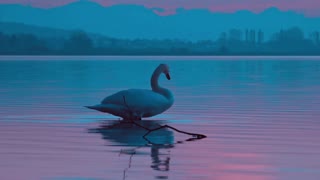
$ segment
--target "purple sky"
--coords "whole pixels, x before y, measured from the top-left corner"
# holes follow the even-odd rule
[[[168,12],[174,12],[175,9],[181,7],[188,9],[197,8],[207,8],[213,11],[233,12],[237,10],[241,10],[245,9],[250,10],[255,12],[259,12],[269,7],[277,7],[282,10],[294,10],[305,14],[309,16],[320,16],[320,0],[92,0],[106,6],[117,4],[136,4],[143,5],[150,8],[157,7],[165,9]],[[0,3],[13,3],[28,4],[37,7],[52,7],[61,5],[76,1],[77,0],[12,0],[0,0]]]

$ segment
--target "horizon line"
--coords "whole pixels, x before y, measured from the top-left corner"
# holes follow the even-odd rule
[[[91,58],[91,60],[141,60],[141,58],[152,58],[158,60],[203,60],[215,61],[216,60],[239,60],[237,61],[246,60],[244,61],[251,60],[258,60],[255,58],[259,58],[259,60],[274,60],[274,59],[286,61],[297,60],[301,60],[302,57],[305,60],[311,60],[320,61],[320,55],[291,55],[272,55],[268,56],[262,55],[245,55],[241,56],[219,55],[210,55],[206,56],[190,55],[179,56],[173,55],[172,56],[164,55],[155,56],[149,55],[139,55],[135,56],[127,55],[0,55],[0,61],[28,61],[32,60],[36,61],[43,60],[44,57],[47,60],[51,60],[55,61],[66,60],[74,61],[89,60],[86,58]]]

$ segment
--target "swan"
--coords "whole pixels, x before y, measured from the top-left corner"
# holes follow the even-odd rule
[[[160,86],[158,82],[159,77],[162,73],[165,74],[167,79],[170,81],[169,66],[165,64],[160,64],[154,71],[151,77],[151,86],[152,90],[144,89],[133,89],[123,90],[109,96],[103,99],[100,104],[92,106],[85,106],[85,107],[99,111],[111,114],[115,116],[121,117],[125,120],[140,120],[144,117],[151,117],[162,113],[167,110],[173,105],[174,101],[173,93],[169,90]]]

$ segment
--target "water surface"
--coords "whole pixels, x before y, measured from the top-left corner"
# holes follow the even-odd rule
[[[35,60],[26,60],[22,61],[4,60],[0,61],[0,179],[6,180],[25,179],[63,180],[164,179],[182,180],[186,179],[223,180],[245,179],[250,180],[319,180],[320,176],[320,59],[305,60],[304,58],[291,60],[262,59],[206,60],[176,60],[172,58],[168,60],[146,57],[141,60],[134,59],[129,61],[120,59],[110,60],[94,60],[86,59],[69,61]],[[82,106],[97,104],[106,96],[123,89],[132,88],[149,88],[149,80],[152,72],[159,63],[166,63],[170,66],[172,80],[168,81],[162,76],[159,84],[172,90],[175,96],[175,103],[171,109],[160,115],[148,119],[142,122],[143,126],[151,128],[167,124],[186,131],[205,134],[207,138],[195,141],[185,141],[191,137],[166,129],[152,133],[148,137],[152,144],[142,138],[146,130],[129,124],[120,124],[116,117],[88,109]]]

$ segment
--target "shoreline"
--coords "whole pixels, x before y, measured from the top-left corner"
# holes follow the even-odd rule
[[[44,60],[72,60],[76,61],[85,60],[144,60],[142,61],[149,60],[320,60],[320,56],[293,56],[295,55],[289,56],[249,56],[194,56],[105,56],[87,55],[81,56],[83,55],[77,56],[70,55],[66,56],[46,55],[0,55],[0,61],[8,61],[15,60],[19,61]]]

